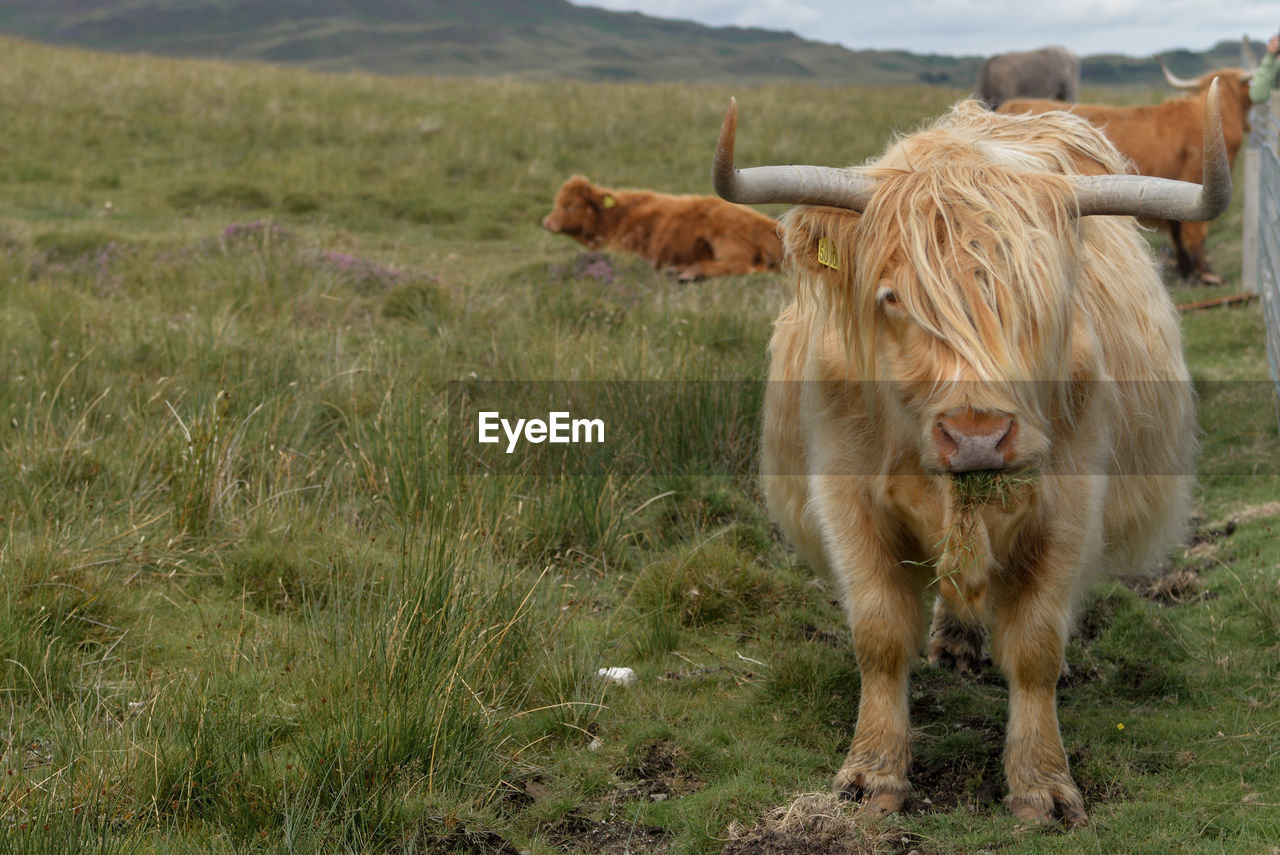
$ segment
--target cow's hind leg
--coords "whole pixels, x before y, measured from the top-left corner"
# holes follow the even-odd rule
[[[1166,221],[1178,277],[1184,279],[1191,275],[1194,269],[1194,263],[1188,251],[1183,234],[1183,223],[1178,221]]]
[[[943,666],[962,674],[975,672],[984,661],[983,652],[986,632],[980,623],[967,621],[956,615],[948,606],[944,597],[940,596],[935,600],[928,644],[928,659],[930,663]]]
[[[726,238],[714,240],[707,250],[707,255],[697,263],[703,276],[743,275],[766,270],[760,261],[758,249],[749,243],[736,239]]]
[[[1177,265],[1178,274],[1184,280],[1189,279],[1208,285],[1218,285],[1222,283],[1222,278],[1213,272],[1207,260],[1205,249],[1208,230],[1208,223],[1169,221],[1169,230]]]
[[[1222,285],[1222,278],[1212,271],[1207,259],[1206,250],[1208,224],[1203,222],[1183,222],[1180,229],[1181,237],[1190,270],[1188,275],[1201,284],[1210,285]]]

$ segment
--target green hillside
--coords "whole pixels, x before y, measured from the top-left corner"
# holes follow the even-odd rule
[[[358,70],[389,74],[515,76],[527,79],[564,78],[619,81],[808,82],[824,84],[895,85],[929,84],[969,87],[982,57],[922,55],[901,51],[850,51],[838,46],[802,39],[792,33],[762,29],[722,28],[572,5],[564,0],[152,0],[7,0],[0,4],[0,32],[49,42],[122,52],[145,52],[172,56],[262,61],[329,71]],[[1100,56],[1085,58],[1083,72],[1085,84],[1155,83],[1160,77],[1149,57]],[[1227,42],[1208,54],[1178,53],[1178,65],[1184,74],[1239,62],[1239,46]]]

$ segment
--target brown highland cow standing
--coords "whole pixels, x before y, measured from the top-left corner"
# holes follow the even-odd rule
[[[1202,157],[1202,137],[1208,88],[1215,79],[1223,90],[1222,117],[1228,163],[1232,164],[1249,128],[1248,115],[1251,104],[1248,90],[1251,72],[1239,69],[1227,69],[1209,72],[1195,81],[1183,81],[1170,75],[1166,68],[1166,77],[1171,84],[1192,94],[1167,99],[1160,104],[1123,107],[1093,104],[1072,104],[1040,99],[1015,99],[1000,105],[999,113],[1040,113],[1052,110],[1066,110],[1082,117],[1101,130],[1141,175],[1195,182],[1199,182]],[[1208,222],[1187,222],[1165,219],[1156,221],[1168,231],[1179,276],[1214,285],[1222,281],[1208,264],[1205,246],[1209,229]]]

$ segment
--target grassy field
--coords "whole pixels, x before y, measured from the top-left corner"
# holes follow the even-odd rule
[[[1020,828],[1001,805],[1005,685],[994,669],[964,678],[918,666],[913,677],[914,785],[906,814],[878,824],[854,822],[848,809],[805,800],[823,819],[774,812],[827,787],[851,736],[859,680],[841,613],[771,530],[749,471],[769,321],[787,297],[785,277],[762,275],[678,285],[628,257],[587,255],[537,226],[561,180],[576,172],[610,185],[708,193],[711,147],[729,94],[741,102],[740,162],[858,163],[960,96],[947,90],[556,84],[313,75],[270,68],[107,56],[0,41],[0,603],[0,848],[7,852],[768,852],[1280,852],[1280,561],[1276,423],[1256,305],[1184,316],[1205,431],[1195,539],[1154,586],[1100,590],[1067,654],[1075,676],[1060,692],[1064,739],[1093,821],[1077,832]],[[493,382],[569,381],[579,388],[689,387],[690,395],[656,396],[645,418],[687,428],[686,449],[646,449],[568,479],[518,464],[486,472],[456,458],[458,388]],[[1239,201],[1210,238],[1217,270],[1239,279]],[[598,668],[626,666],[639,677],[630,687],[599,680]],[[695,452],[710,447],[723,466],[696,466]]]

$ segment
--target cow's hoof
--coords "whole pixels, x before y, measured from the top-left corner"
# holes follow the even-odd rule
[[[936,615],[928,643],[928,661],[932,664],[947,668],[961,674],[976,672],[984,663],[984,650],[985,632],[980,625],[967,625],[947,615]]]
[[[1019,795],[1010,794],[1006,799],[1007,806],[1018,820],[1038,824],[1050,824],[1060,818],[1066,828],[1078,828],[1087,824],[1088,818],[1083,806],[1083,800],[1078,790],[1073,787],[1051,787]]]
[[[961,675],[976,672],[984,662],[981,647],[972,645],[937,643],[931,639],[928,657],[928,661],[932,664],[952,670]]]
[[[833,787],[835,794],[842,799],[863,802],[862,812],[869,816],[883,816],[900,811],[910,788],[906,781],[872,773],[862,772],[846,767],[835,776]]]

